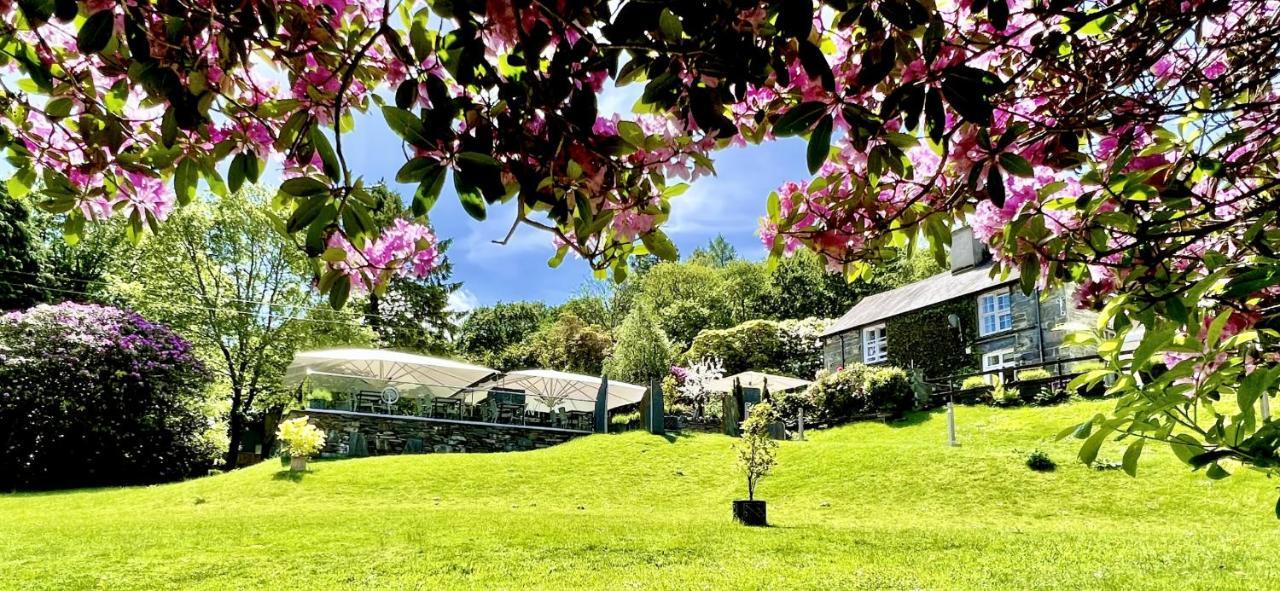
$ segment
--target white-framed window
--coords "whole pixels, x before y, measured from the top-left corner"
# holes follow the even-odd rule
[[[868,364],[882,362],[887,360],[887,336],[884,324],[863,328],[862,337],[863,362]]]
[[[978,321],[979,336],[985,336],[1011,329],[1013,323],[1010,292],[1006,289],[1000,291],[983,294],[978,297],[979,323]]]
[[[1017,365],[1018,357],[1012,349],[1003,349],[982,354],[982,369],[984,372],[997,370],[1009,367],[1013,367]]]

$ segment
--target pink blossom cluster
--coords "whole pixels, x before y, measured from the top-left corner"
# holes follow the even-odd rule
[[[440,263],[441,257],[436,236],[425,224],[398,218],[389,226],[383,229],[379,236],[360,247],[353,245],[344,235],[336,233],[329,237],[328,246],[346,251],[345,260],[329,262],[328,266],[350,276],[353,287],[360,291],[367,291],[391,277],[427,277]]]

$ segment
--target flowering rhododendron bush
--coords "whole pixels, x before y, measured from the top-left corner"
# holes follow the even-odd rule
[[[210,466],[215,452],[205,434],[210,425],[204,411],[204,388],[211,377],[193,353],[190,344],[164,326],[151,323],[135,313],[109,307],[68,303],[55,306],[44,305],[0,316],[0,490],[61,488],[165,482],[193,475]]]
[[[398,181],[417,185],[412,211],[423,220],[449,181],[468,213],[482,219],[496,202],[514,201],[512,231],[522,224],[549,231],[558,247],[553,266],[571,252],[620,280],[632,254],[677,255],[661,228],[686,181],[712,172],[715,149],[787,136],[806,136],[811,179],[787,183],[767,199],[761,235],[774,256],[809,247],[852,277],[868,277],[871,264],[926,242],[941,253],[952,226],[968,220],[996,254],[1001,272],[1019,272],[1024,289],[1077,281],[1080,305],[1105,309],[1096,341],[1110,364],[1084,380],[1110,379],[1120,400],[1116,413],[1079,426],[1085,461],[1111,436],[1132,441],[1125,466],[1134,473],[1144,440],[1167,441],[1190,463],[1219,478],[1233,461],[1275,471],[1280,429],[1256,411],[1259,399],[1276,393],[1276,304],[1280,294],[1276,178],[1280,4],[1275,0],[790,0],[531,0],[155,2],[0,0],[0,125],[17,173],[8,183],[15,195],[36,187],[45,208],[68,213],[71,236],[87,220],[127,215],[137,233],[192,197],[202,183],[218,194],[257,179],[269,158],[286,169],[279,200],[292,211],[282,228],[325,267],[318,286],[340,305],[352,287],[378,289],[392,273],[419,273],[433,265],[433,243],[424,227],[374,228],[364,185],[347,164],[342,139],[362,111],[377,111],[402,140]],[[603,117],[596,105],[607,81],[644,86],[635,116]],[[1132,354],[1120,344],[1139,327],[1144,335]]]

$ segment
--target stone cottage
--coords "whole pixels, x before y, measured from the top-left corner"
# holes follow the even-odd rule
[[[993,371],[1083,356],[1092,352],[1063,346],[1065,336],[1076,326],[1093,321],[1094,313],[1077,309],[1072,305],[1070,287],[1022,294],[1016,269],[1005,276],[993,276],[991,259],[985,246],[965,227],[953,231],[950,270],[911,284],[863,298],[822,334],[824,367],[831,371],[852,363],[885,364],[922,370],[926,379],[935,380],[963,373]]]

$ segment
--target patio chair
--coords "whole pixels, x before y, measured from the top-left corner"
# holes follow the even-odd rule
[[[432,416],[434,409],[435,396],[427,392],[418,399],[418,411],[416,415],[426,417]]]
[[[487,422],[497,422],[499,414],[499,409],[496,400],[490,398],[486,400],[484,404],[480,406],[480,412],[482,421]]]
[[[355,395],[355,410],[358,412],[378,413],[379,407],[386,408],[385,403],[383,403],[380,392],[366,391],[362,391]]]

